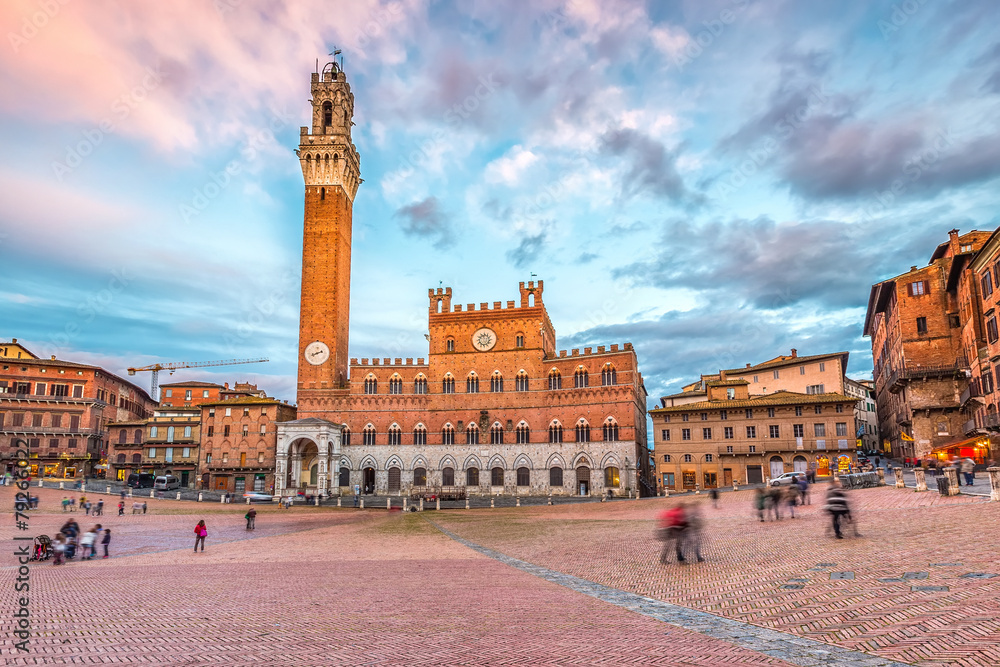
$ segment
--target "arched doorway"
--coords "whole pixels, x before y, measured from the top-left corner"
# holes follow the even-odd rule
[[[770,471],[770,477],[773,479],[781,476],[785,472],[783,459],[779,456],[772,456],[769,461]]]
[[[309,470],[309,486],[317,486],[318,482],[318,476],[319,472],[318,468],[318,463],[314,463]]]
[[[398,493],[401,488],[401,468],[393,466],[388,469],[388,491],[391,493]]]
[[[807,459],[803,456],[799,455],[794,458],[793,462],[793,466],[794,472],[806,474],[808,470],[808,464]]]
[[[363,483],[362,490],[365,494],[372,493],[375,487],[375,469],[371,467],[367,467],[363,469]]]
[[[339,471],[338,486],[346,488],[350,486],[350,469],[346,467],[341,467]]]
[[[586,466],[579,466],[576,470],[577,483],[576,488],[580,496],[588,496],[590,493],[590,468]]]

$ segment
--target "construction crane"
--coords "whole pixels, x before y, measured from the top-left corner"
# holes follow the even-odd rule
[[[252,359],[236,359],[216,361],[196,362],[177,362],[162,364],[158,363],[140,367],[131,367],[127,369],[129,376],[134,376],[136,372],[151,371],[151,389],[150,396],[154,401],[159,402],[159,388],[158,375],[160,370],[167,370],[171,375],[179,369],[207,367],[269,362],[268,358],[254,358]]]

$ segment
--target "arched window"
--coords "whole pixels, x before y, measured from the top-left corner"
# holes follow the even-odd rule
[[[350,428],[343,424],[342,437],[342,446],[351,446],[351,432]]]
[[[515,336],[515,346],[518,348],[523,348],[525,345],[525,338],[523,334],[519,334]]]
[[[118,444],[126,444],[127,438],[127,430],[125,429],[120,429],[119,433],[119,437]]]
[[[116,459],[117,463],[121,464],[125,463],[126,459],[126,455],[124,454],[118,454]]]
[[[322,106],[322,119],[323,127],[325,128],[328,126],[332,125],[332,120],[333,110],[331,101],[325,101]]]
[[[364,379],[364,394],[377,394],[377,380],[375,376],[370,374]]]
[[[549,470],[549,485],[553,487],[559,487],[563,485],[563,469],[560,467],[554,467]]]
[[[518,372],[515,378],[515,390],[520,392],[524,392],[529,390],[529,379],[527,373],[522,370]]]
[[[442,444],[447,445],[453,445],[455,441],[455,432],[454,427],[450,424],[446,424],[442,430]]]
[[[427,430],[422,424],[418,424],[414,429],[413,433],[414,441],[414,445],[427,445]]]
[[[503,468],[499,467],[495,467],[491,469],[491,486],[504,486],[504,473]]]
[[[503,427],[499,423],[495,423],[491,428],[490,433],[490,440],[491,444],[503,444],[504,438],[504,434]]]
[[[453,338],[448,338],[446,342],[446,348],[448,352],[454,352],[455,349],[454,340]]]
[[[614,442],[619,440],[619,429],[618,425],[614,420],[609,418],[603,425],[602,429],[603,431],[603,440],[607,442]]]
[[[466,474],[466,482],[467,486],[479,486],[479,468],[472,467],[467,469]]]
[[[616,368],[611,364],[607,362],[602,369],[602,386],[616,385]]]
[[[389,427],[388,436],[388,445],[401,445],[401,430],[399,426],[395,424]]]
[[[422,467],[414,468],[413,475],[413,486],[426,486],[427,480],[426,469]]]
[[[343,487],[350,487],[350,469],[346,467],[341,467],[339,470],[338,486]]]
[[[479,393],[479,381],[478,376],[474,373],[470,373],[467,379],[467,386],[466,393]]]
[[[470,422],[466,429],[466,444],[479,444],[480,440],[479,428],[474,422]]]
[[[141,463],[141,459],[142,457],[140,453],[136,453],[132,455],[132,463],[135,464],[139,464]]]
[[[397,375],[393,375],[389,381],[389,394],[402,394],[402,379]]]
[[[450,467],[446,467],[442,469],[442,486],[455,486],[455,480],[454,469]]]
[[[370,424],[366,425],[363,431],[363,445],[375,445],[376,439],[376,431],[374,427]]]
[[[455,394],[455,380],[453,376],[449,373],[444,376],[442,387],[442,393],[447,394]]]
[[[428,393],[428,386],[426,377],[421,374],[417,376],[414,382],[414,393],[416,394],[423,395]]]
[[[175,427],[173,426],[168,426],[167,431],[167,442],[170,443],[174,441]]]
[[[683,457],[683,461],[686,463],[690,463],[694,460],[693,459],[692,455],[686,453]]]
[[[549,425],[549,443],[563,443],[563,427],[557,421]]]
[[[576,426],[576,442],[590,442],[590,425],[584,421],[579,421]]]
[[[142,440],[142,429],[135,429],[133,433],[133,440],[134,444],[141,444]]]
[[[499,371],[495,371],[491,376],[491,392],[496,393],[503,392],[503,378]]]
[[[561,375],[558,370],[552,369],[548,376],[548,385],[550,390],[562,389]]]
[[[613,466],[605,469],[605,487],[612,488],[620,488],[620,473],[618,468]]]
[[[574,388],[583,388],[589,386],[589,377],[587,372],[581,365],[574,373]]]
[[[666,463],[670,463],[671,461],[671,455],[667,454],[663,455],[663,462]]]
[[[526,444],[530,442],[530,430],[527,424],[522,422],[516,427],[516,442],[519,444]]]
[[[530,470],[526,467],[519,467],[516,472],[517,486],[530,486]]]

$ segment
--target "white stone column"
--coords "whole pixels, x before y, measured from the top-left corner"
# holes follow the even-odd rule
[[[289,463],[291,467],[292,478],[291,482],[296,491],[301,485],[301,473],[302,461],[301,454],[295,453],[289,459]]]
[[[896,488],[905,488],[905,484],[903,476],[903,471],[902,467],[895,467],[893,469],[895,477],[895,484]]]
[[[991,500],[995,502],[1000,502],[1000,467],[991,467],[987,469],[989,475],[991,484]]]
[[[957,468],[953,466],[949,466],[944,469],[945,475],[949,483],[949,490],[948,495],[958,495],[960,491],[958,472]]]
[[[317,476],[317,495],[322,492],[325,492],[327,488],[327,476],[328,458],[322,451],[317,460],[318,473]]]
[[[915,468],[914,473],[916,480],[916,491],[920,492],[927,491],[925,472],[923,468]]]
[[[284,494],[287,475],[287,454],[279,452],[276,456],[274,484],[274,497],[280,497]]]

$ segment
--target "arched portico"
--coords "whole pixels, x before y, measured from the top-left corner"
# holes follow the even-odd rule
[[[340,466],[340,454],[343,426],[316,417],[277,423],[275,495],[280,496],[298,492],[328,494],[331,471],[338,471]]]

